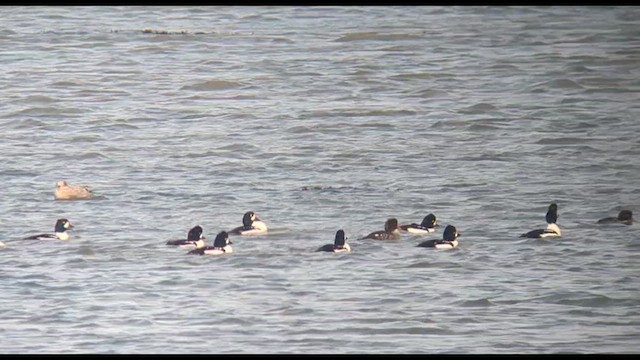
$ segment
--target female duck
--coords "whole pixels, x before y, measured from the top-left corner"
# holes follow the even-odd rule
[[[201,226],[198,225],[189,230],[188,234],[187,239],[171,240],[167,241],[166,245],[171,245],[178,246],[181,248],[200,248],[206,246],[206,239],[203,234],[203,230]]]
[[[229,245],[233,243],[229,240],[228,233],[224,231],[219,232],[214,241],[213,246],[206,246],[201,248],[197,248],[189,251],[188,254],[201,255],[214,255],[229,254],[234,252],[231,246]]]
[[[54,233],[47,233],[30,236],[23,239],[26,240],[69,240],[69,235],[66,231],[74,226],[65,218],[57,219],[54,230]]]
[[[65,180],[61,180],[57,182],[56,187],[54,194],[54,198],[57,200],[70,200],[87,199],[91,199],[93,195],[92,190],[87,186],[75,186],[69,185]]]
[[[443,240],[428,240],[420,243],[416,246],[421,247],[430,247],[438,249],[452,249],[458,247],[458,242],[457,238],[461,235],[453,225],[447,225],[443,233]]]
[[[229,232],[230,234],[245,235],[259,235],[266,234],[268,231],[266,224],[262,221],[260,219],[254,211],[248,211],[243,216],[243,225],[233,229]]]
[[[630,210],[621,210],[618,215],[616,219],[616,217],[609,217],[598,220],[598,222],[596,223],[602,224],[619,223],[627,225],[631,225],[633,221],[632,216],[632,211]]]
[[[347,238],[345,235],[344,231],[341,229],[336,232],[335,239],[333,244],[327,244],[320,247],[315,251],[333,252],[335,253],[342,252],[351,252],[350,245],[346,243]]]
[[[396,218],[389,218],[385,223],[385,231],[376,231],[371,233],[364,237],[360,238],[361,239],[387,240],[392,239],[399,239],[400,235],[398,221]]]
[[[546,216],[547,228],[543,229],[536,229],[520,235],[520,237],[533,238],[561,237],[561,233],[560,229],[556,223],[558,216],[557,210],[558,210],[557,204],[553,203],[549,205],[548,210]]]
[[[413,223],[409,225],[400,225],[400,229],[408,232],[414,234],[420,235],[434,232],[437,224],[436,218],[434,214],[431,213],[425,216],[421,224]]]

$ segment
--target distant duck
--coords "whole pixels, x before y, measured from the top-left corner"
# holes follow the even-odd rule
[[[344,231],[341,229],[336,232],[335,239],[333,244],[327,244],[320,247],[315,251],[334,252],[351,252],[350,245],[346,243],[347,238],[345,235]]]
[[[396,218],[389,218],[385,223],[385,231],[376,231],[371,233],[364,237],[360,238],[361,239],[387,240],[392,239],[399,239],[400,235],[398,221]]]
[[[55,233],[47,233],[30,236],[23,239],[26,240],[69,240],[69,235],[66,231],[73,227],[73,226],[66,218],[62,218],[57,220],[54,229]]]
[[[0,248],[7,246],[2,242],[0,240]]]
[[[556,223],[558,216],[557,210],[558,210],[557,204],[553,203],[549,205],[548,210],[546,216],[547,227],[544,229],[536,229],[520,235],[520,237],[533,238],[561,237],[561,233],[560,229]]]
[[[206,239],[203,234],[203,230],[201,226],[198,225],[189,230],[188,234],[187,239],[170,240],[166,242],[166,245],[171,245],[178,246],[181,248],[200,248],[206,246]]]
[[[243,225],[233,229],[228,234],[247,235],[259,235],[266,234],[268,231],[266,224],[259,218],[255,212],[250,211],[243,214]]]
[[[413,223],[409,225],[400,225],[400,229],[408,232],[414,234],[425,234],[435,232],[435,227],[437,226],[437,222],[436,218],[434,214],[430,213],[423,219],[421,224]]]
[[[444,231],[442,240],[428,240],[420,243],[416,246],[421,247],[430,247],[438,249],[452,249],[458,247],[458,242],[457,238],[461,235],[453,225],[447,225]]]
[[[69,185],[65,180],[61,180],[57,182],[55,191],[54,196],[56,200],[72,200],[87,199],[91,199],[93,195],[92,190],[87,186],[75,186]]]
[[[630,210],[621,210],[618,215],[617,217],[609,217],[598,220],[598,222],[596,223],[602,224],[619,223],[627,225],[631,225],[633,221],[632,215],[632,211]]]
[[[231,246],[232,242],[229,240],[228,233],[224,231],[220,231],[217,235],[214,241],[213,246],[207,246],[190,250],[187,254],[200,255],[214,255],[229,254],[234,252]]]

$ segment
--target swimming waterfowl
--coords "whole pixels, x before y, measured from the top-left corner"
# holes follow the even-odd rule
[[[443,233],[443,238],[440,240],[428,240],[420,243],[416,246],[421,247],[432,247],[438,249],[450,249],[458,247],[458,241],[457,239],[460,234],[457,230],[455,226],[451,225],[447,225]]]
[[[561,232],[559,226],[556,224],[558,216],[558,209],[557,204],[553,203],[549,205],[547,213],[545,217],[547,224],[547,228],[543,229],[536,229],[520,235],[520,237],[535,238],[561,237]]]
[[[228,232],[222,231],[217,234],[212,246],[207,246],[190,250],[187,254],[198,255],[214,255],[229,254],[234,252],[231,246],[232,243],[229,239]]]
[[[389,218],[385,223],[385,231],[376,231],[369,234],[364,237],[360,238],[361,239],[387,240],[390,239],[399,239],[400,235],[398,221],[396,218]]]
[[[69,235],[66,231],[74,226],[65,218],[57,219],[54,230],[54,233],[46,233],[30,236],[23,238],[25,240],[69,240]]]
[[[229,231],[228,234],[247,235],[259,235],[266,234],[268,231],[266,224],[260,219],[256,213],[252,211],[247,211],[243,216],[243,225],[235,228]]]
[[[69,185],[65,180],[61,180],[56,183],[56,188],[54,194],[54,198],[57,200],[72,200],[87,199],[91,199],[93,195],[92,190],[87,186],[77,186]]]
[[[188,231],[187,239],[171,240],[167,241],[166,245],[171,245],[178,246],[182,248],[200,248],[206,246],[205,237],[203,234],[203,230],[201,226],[197,225]]]
[[[315,251],[334,252],[350,252],[351,250],[350,245],[346,243],[347,238],[345,235],[344,231],[341,229],[336,232],[335,238],[333,244],[327,244],[320,247]]]
[[[596,223],[602,224],[619,223],[627,225],[631,225],[633,221],[632,215],[632,211],[630,210],[621,210],[618,215],[617,217],[609,217],[598,220],[598,222]]]
[[[400,225],[400,229],[408,232],[414,234],[425,234],[435,232],[435,227],[437,226],[437,222],[436,218],[434,214],[431,213],[424,217],[421,224],[414,223],[407,225]]]

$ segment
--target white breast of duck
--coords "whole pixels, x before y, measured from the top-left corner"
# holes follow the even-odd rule
[[[550,223],[545,230],[545,231],[540,234],[540,238],[555,237],[561,237],[561,231],[558,225],[554,223]]]
[[[185,240],[184,243],[178,245],[180,249],[181,248],[191,249],[196,248],[201,248],[206,247],[206,243],[204,239],[194,240]]]
[[[458,239],[451,241],[444,241],[435,243],[434,247],[437,249],[439,249],[443,250],[456,248],[458,245]]]
[[[351,252],[351,248],[349,244],[345,244],[340,248],[333,247],[333,252],[336,253]]]
[[[435,228],[425,228],[419,225],[415,225],[417,226],[408,226],[406,227],[406,231],[412,234],[416,234],[419,235],[431,233],[435,232]]]
[[[229,245],[227,245],[223,247],[213,247],[205,248],[204,252],[202,253],[205,255],[215,255],[228,254],[233,253],[233,248]]]
[[[66,231],[64,232],[57,232],[55,233],[56,237],[60,240],[69,240],[69,235]]]
[[[253,228],[246,230],[241,230],[240,233],[242,235],[260,235],[268,233],[268,229],[265,223],[259,220],[257,220],[252,222],[251,227]]]

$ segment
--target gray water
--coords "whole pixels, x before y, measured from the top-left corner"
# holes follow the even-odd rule
[[[0,181],[3,185],[0,207],[0,299],[0,353],[631,353],[640,351],[640,243],[637,224],[597,226],[595,222],[624,208],[640,212],[640,7],[0,7]],[[233,238],[234,254],[198,257],[164,244],[200,224],[211,242],[217,232],[239,226],[244,212],[254,209],[271,228],[267,236]],[[358,239],[395,217],[402,223],[419,222],[431,211],[442,225],[437,233],[386,242]],[[561,240],[522,239],[519,234],[543,226],[546,207],[558,203]],[[61,179],[92,187],[100,197],[87,201],[54,201],[55,182]],[[20,238],[50,230],[58,217],[66,217],[76,226],[68,242],[26,242]],[[415,247],[422,240],[441,237],[445,224],[454,224],[462,234],[457,249],[444,251]],[[333,241],[336,230],[343,228],[354,251],[349,254],[318,253],[315,248]]]

